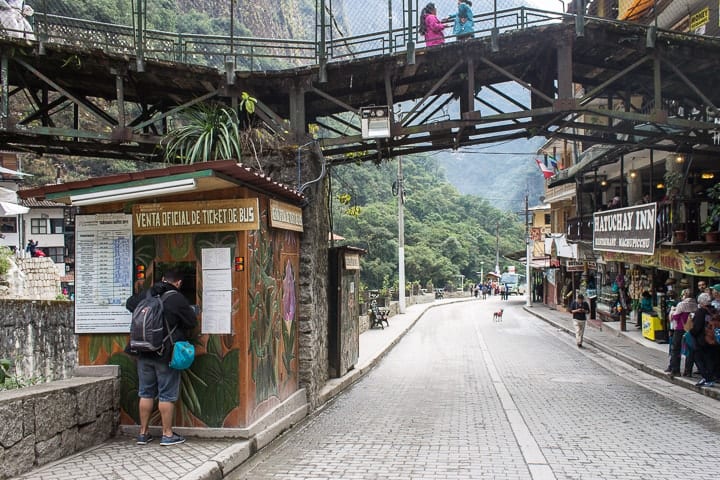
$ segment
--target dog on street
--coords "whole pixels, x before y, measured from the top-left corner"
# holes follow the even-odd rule
[[[503,309],[500,309],[500,310],[493,313],[493,321],[496,322],[502,322],[503,314]]]

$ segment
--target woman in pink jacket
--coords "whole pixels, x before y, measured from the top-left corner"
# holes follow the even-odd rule
[[[425,42],[427,47],[443,44],[445,39],[444,38],[443,30],[445,26],[437,17],[435,3],[428,3],[422,11],[420,20],[419,31],[425,38]]]

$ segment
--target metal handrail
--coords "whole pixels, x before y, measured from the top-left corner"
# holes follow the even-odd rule
[[[92,49],[99,49],[108,53],[140,54],[147,58],[223,68],[228,60],[234,61],[236,70],[246,70],[282,68],[320,64],[322,58],[329,62],[405,51],[407,39],[407,29],[403,25],[381,31],[342,37],[332,35],[321,45],[318,39],[304,40],[177,33],[147,29],[143,30],[143,35],[136,35],[136,26],[106,23],[63,16],[35,11],[34,27],[39,40],[45,43],[77,46]],[[561,22],[570,22],[576,18],[573,14],[550,12],[530,7],[513,8],[482,13],[475,15],[475,38],[485,38],[497,34]],[[628,24],[625,22],[606,18],[586,16],[584,20],[586,25],[595,22],[614,24]],[[664,34],[679,35],[689,38],[697,35],[657,29]],[[416,30],[411,40],[414,44],[422,45],[423,41]],[[142,39],[143,45],[137,46],[138,38]],[[448,41],[454,40],[453,36],[448,36]]]

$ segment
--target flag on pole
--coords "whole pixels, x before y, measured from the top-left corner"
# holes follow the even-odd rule
[[[536,158],[536,162],[542,172],[545,179],[547,179],[553,176],[554,174],[553,170],[552,170],[544,164],[544,163],[540,158]]]
[[[553,156],[549,155],[547,157],[549,160],[553,170],[556,172],[557,172],[558,168],[558,163],[556,159]]]

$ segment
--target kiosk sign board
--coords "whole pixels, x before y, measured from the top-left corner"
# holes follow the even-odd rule
[[[226,231],[255,230],[259,228],[259,203],[257,198],[190,202],[180,202],[137,204],[132,207],[132,226],[134,235],[146,235],[192,233],[211,231]]]
[[[593,250],[627,253],[632,253],[644,255],[653,255],[655,250],[656,224],[656,203],[651,203],[635,206],[594,213]]]
[[[271,199],[270,202],[270,226],[274,228],[303,232],[303,225],[302,210],[298,207]]]

